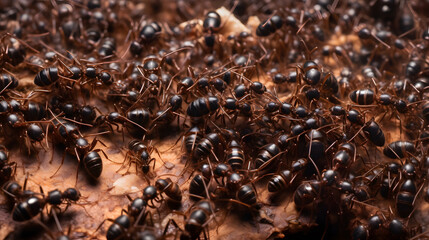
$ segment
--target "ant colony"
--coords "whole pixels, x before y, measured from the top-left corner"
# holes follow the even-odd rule
[[[429,220],[426,215],[429,199],[429,96],[429,2],[421,0],[318,0],[296,1],[272,0],[174,1],[74,0],[19,0],[1,2],[0,18],[0,239],[103,239],[114,240],[137,239],[357,239],[423,239],[429,237]]]

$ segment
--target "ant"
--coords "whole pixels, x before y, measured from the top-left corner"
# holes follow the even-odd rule
[[[409,222],[405,223],[399,219],[395,218],[388,219],[382,212],[371,215],[363,224],[360,220],[355,225],[352,232],[352,237],[355,239],[366,239],[371,238],[374,236],[385,236],[381,234],[385,234],[394,239],[416,239],[428,233],[427,232],[419,233],[418,232],[421,232],[421,227],[417,227],[417,229],[412,229],[407,226]],[[417,234],[415,231],[418,230]]]
[[[146,126],[148,122],[150,117],[150,113],[145,109],[138,108],[130,111],[124,116],[117,112],[111,112],[106,115],[99,115],[95,120],[95,126],[107,126],[113,134],[113,129],[112,125],[117,127],[116,128],[119,132],[119,124],[123,125],[129,129],[129,131],[135,132],[136,134],[145,133],[149,131],[143,126]],[[130,125],[126,124],[129,123]]]
[[[9,182],[2,188],[4,192],[14,199],[15,204],[12,211],[12,217],[14,221],[20,222],[30,220],[40,214],[45,207],[49,205],[53,208],[58,209],[60,204],[67,203],[66,210],[70,204],[74,203],[80,199],[80,194],[78,190],[74,188],[69,188],[62,192],[58,190],[50,191],[46,197],[41,186],[40,187],[40,192],[41,196],[39,197],[37,193],[30,191],[25,190],[27,179],[27,177],[24,183],[24,190],[21,190],[20,185],[15,182]]]
[[[36,150],[33,144],[35,142],[39,142],[42,147],[44,148],[41,142],[42,142],[45,137],[45,133],[42,127],[41,123],[50,123],[50,121],[43,121],[39,120],[35,121],[25,121],[25,115],[21,112],[16,112],[11,111],[10,113],[6,115],[6,119],[3,119],[4,122],[0,122],[3,127],[2,131],[6,134],[10,134],[13,131],[17,131],[19,134],[19,138],[24,141],[26,147],[27,145],[28,154],[30,154],[32,150]],[[30,110],[30,114],[35,112]]]
[[[15,76],[11,73],[5,69],[4,70],[6,73],[1,74],[0,77],[0,95],[1,95],[5,92],[10,91],[18,87],[19,82]]]
[[[181,232],[180,239],[198,239],[202,232],[204,236],[204,239],[208,239],[208,225],[211,220],[215,218],[214,211],[214,206],[210,201],[206,200],[201,200],[188,209],[186,213],[182,213],[184,214],[186,220],[185,224],[184,229],[180,228],[174,219],[170,219],[167,224],[164,231],[164,236],[169,225],[172,224]]]
[[[106,219],[99,225],[94,233],[103,225],[106,220],[112,222],[106,233],[106,237],[108,240],[129,239],[136,237],[141,231],[147,227],[154,226],[152,217],[151,212],[146,209],[147,204],[146,200],[141,198],[131,199],[131,197],[127,196],[131,203],[128,206],[128,211],[123,209],[120,216],[115,219]],[[124,212],[127,214],[122,214]]]
[[[0,42],[2,43],[1,52],[2,60],[3,64],[9,65],[13,68],[24,62],[26,54],[26,48],[27,48],[36,53],[40,53],[36,49],[30,46],[29,44],[10,33],[8,32],[7,32],[2,34],[0,38]]]
[[[58,230],[58,232],[54,232],[41,222],[38,223],[46,230],[45,237],[46,237],[52,240],[71,240],[72,229],[72,225],[69,226],[67,231],[65,234],[58,219],[57,213],[54,211],[52,211],[52,214],[55,220],[56,225]],[[86,234],[81,234],[80,237],[86,237]]]
[[[171,207],[176,208],[180,207],[182,199],[182,192],[179,185],[175,183],[169,178],[160,178],[156,180],[155,186],[150,185],[143,189],[143,195],[142,199],[146,202],[148,206],[152,208],[156,208],[159,214],[159,209],[154,205],[154,201],[158,203],[164,201],[163,193],[168,197],[167,202]]]
[[[64,144],[66,145],[66,149],[63,153],[62,161],[59,167],[56,171],[51,177],[55,176],[63,164],[67,152],[71,154],[75,155],[79,163],[83,166],[85,170],[91,178],[96,179],[101,175],[102,170],[103,166],[101,157],[97,152],[102,152],[107,159],[109,159],[106,153],[101,149],[94,149],[98,142],[105,146],[105,144],[95,138],[94,138],[90,144],[81,134],[76,126],[67,122],[63,123],[49,110],[53,116],[57,124],[53,124],[54,128],[54,132],[57,137],[61,139]],[[76,174],[76,184],[78,179],[78,168]]]
[[[156,181],[155,186],[161,195],[163,192],[168,198],[168,202],[172,203],[176,205],[180,206],[182,199],[182,192],[178,184],[173,182],[170,178],[166,178],[164,179],[160,178]]]
[[[16,162],[10,162],[9,159],[9,153],[6,147],[2,145],[0,145],[0,184],[2,184],[8,181],[13,177],[15,172],[16,172],[16,166],[17,166]]]
[[[121,170],[125,164],[125,162],[129,159],[130,164],[128,169],[128,171],[131,166],[131,163],[134,162],[136,163],[136,173],[139,166],[145,177],[146,177],[150,170],[150,164],[156,160],[156,159],[151,157],[152,152],[155,151],[160,157],[160,154],[158,150],[150,144],[148,146],[141,141],[137,140],[132,140],[128,143],[127,148],[127,152],[125,156],[125,159],[121,167],[117,172]],[[155,168],[155,163],[153,163],[153,171]]]

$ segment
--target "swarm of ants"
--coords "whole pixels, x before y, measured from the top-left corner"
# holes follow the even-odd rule
[[[429,202],[429,146],[429,41],[428,0],[318,0],[296,1],[266,0],[185,1],[61,0],[2,1],[0,12],[0,161],[1,210],[7,215],[0,225],[9,226],[10,232],[0,232],[5,239],[26,238],[16,232],[37,230],[29,239],[226,239],[222,232],[232,220],[241,222],[263,239],[313,238],[318,239],[429,239],[429,221],[422,213]],[[135,176],[142,181],[137,191],[125,191],[116,195],[108,193],[116,186],[110,178]],[[94,195],[110,208],[101,221],[93,217]],[[49,179],[65,179],[70,171],[73,181],[64,181],[64,188],[48,185]],[[241,237],[251,233],[244,228],[233,230]],[[44,179],[40,176],[46,168],[55,169]],[[175,148],[179,153],[173,160],[166,158]],[[73,220],[73,216],[83,211],[86,217]],[[119,153],[112,157],[112,145]],[[110,181],[106,188],[99,182]],[[120,211],[111,210],[116,203]]]

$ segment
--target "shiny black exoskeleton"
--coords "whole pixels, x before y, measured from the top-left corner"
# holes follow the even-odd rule
[[[66,201],[69,205],[70,202],[75,202],[79,200],[81,196],[80,192],[75,188],[69,188],[62,192],[60,190],[56,189],[49,192],[48,193],[45,198],[46,202],[53,206],[56,206],[61,204]]]
[[[385,147],[383,152],[385,156],[386,156],[393,159],[398,158],[403,158],[407,156],[407,152],[411,153],[412,154],[416,152],[416,149],[414,144],[410,142],[406,141],[397,141],[390,143]]]
[[[207,178],[200,174],[196,174],[192,179],[189,186],[189,193],[198,196],[205,197],[206,195],[206,188],[210,180],[210,179]]]
[[[189,104],[187,110],[187,115],[191,117],[201,117],[210,113],[212,113],[216,111],[219,107],[219,100],[217,97],[211,96],[210,97],[204,98],[199,98]]]
[[[180,203],[182,199],[182,192],[178,184],[173,182],[170,178],[165,178],[167,179],[158,179],[155,184],[155,185],[157,189],[160,193],[164,193],[173,201]]]
[[[17,164],[14,162],[9,162],[9,153],[5,146],[1,145],[0,146],[0,185],[11,179],[12,176],[14,171],[14,169],[13,167]]]
[[[199,127],[198,126],[194,126],[190,128],[185,135],[184,143],[185,145],[186,152],[189,154],[194,151],[195,147],[199,144],[203,136],[202,137],[202,133]]]
[[[5,73],[4,73],[0,75],[0,92],[2,92],[6,90],[7,89],[13,89],[17,87],[19,82],[18,81],[15,77],[9,74]]]
[[[48,86],[52,84],[57,81],[60,77],[58,68],[54,67],[49,67],[51,68],[46,68],[40,71],[36,76],[34,80],[34,83],[38,86],[45,87],[43,86]]]
[[[256,35],[259,36],[264,37],[268,36],[272,34],[283,26],[283,21],[281,17],[277,15],[274,15],[269,19],[260,23],[257,28],[256,31]]]
[[[412,212],[414,208],[414,203],[417,191],[417,188],[413,179],[408,179],[404,181],[400,187],[396,197],[396,208],[399,216],[403,218],[405,218],[409,216]]]
[[[19,222],[26,221],[31,219],[36,216],[41,212],[45,205],[45,203],[42,199],[35,196],[33,196],[20,202],[15,205],[12,211],[12,219]]]
[[[276,157],[279,155],[280,151],[279,147],[276,144],[272,143],[263,147],[257,156],[255,160],[255,166],[258,170],[261,166],[265,165],[263,166],[267,167],[272,163],[275,157]]]
[[[150,169],[150,164],[156,159],[151,157],[151,154],[154,148],[150,146],[149,147],[145,145],[142,141],[136,140],[131,140],[128,144],[128,151],[126,157],[126,158],[129,157],[136,162],[136,163],[141,169],[144,174],[148,173]]]
[[[90,151],[84,155],[82,159],[83,163],[83,165],[86,171],[92,178],[96,179],[101,175],[103,167],[101,156],[95,151]]]
[[[350,99],[354,102],[360,105],[370,105],[374,102],[375,98],[375,93],[370,89],[363,89],[359,90],[356,90],[351,93],[350,94]]]
[[[241,169],[244,163],[245,159],[245,157],[243,149],[241,145],[238,141],[234,140],[231,140],[228,144],[226,152],[226,162],[230,165],[233,170],[240,169]]]
[[[197,159],[203,158],[209,156],[218,146],[221,142],[221,136],[217,133],[208,133],[206,137],[201,139],[201,140],[196,147],[196,148],[194,152],[194,157]]]
[[[385,137],[383,132],[379,125],[373,120],[369,121],[371,122],[366,123],[364,128],[363,129],[364,132],[368,139],[377,146],[384,146],[385,142]]]
[[[196,204],[192,209],[190,212],[189,216],[186,221],[185,226],[185,230],[180,237],[180,239],[197,239],[199,235],[200,235],[208,221],[209,221],[212,214],[213,210],[212,204],[208,201],[206,200],[202,200]]]
[[[309,204],[318,198],[322,190],[322,183],[321,181],[311,180],[313,181],[304,182],[300,185],[298,187],[295,191],[294,196],[294,201],[295,205],[299,208],[301,208]]]
[[[279,192],[286,189],[286,188],[290,186],[292,178],[292,172],[289,170],[283,170],[278,175],[274,175],[269,181],[268,184],[268,191],[271,192]]]
[[[131,226],[131,222],[128,216],[126,215],[121,215],[115,219],[113,223],[108,229],[106,235],[107,240],[114,240],[130,238],[132,236],[127,236],[128,230]]]

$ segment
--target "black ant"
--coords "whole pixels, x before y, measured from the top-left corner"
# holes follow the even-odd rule
[[[14,173],[16,170],[16,162],[10,162],[9,159],[9,153],[6,147],[2,145],[0,145],[0,184],[2,184],[8,181],[13,177]]]
[[[159,157],[161,155],[160,154],[158,150],[150,144],[148,146],[141,141],[137,140],[131,140],[128,144],[127,148],[127,152],[125,156],[125,159],[121,167],[117,172],[121,170],[127,160],[129,160],[129,164],[128,171],[130,167],[132,162],[135,162],[136,166],[136,172],[138,172],[137,169],[139,167],[143,173],[146,179],[146,175],[149,173],[151,166],[152,161],[153,163],[153,167],[151,168],[155,169],[155,165],[154,161],[157,159],[151,157],[151,155],[154,151],[158,153]]]

